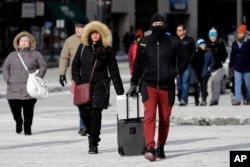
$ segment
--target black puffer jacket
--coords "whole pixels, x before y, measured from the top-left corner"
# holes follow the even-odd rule
[[[214,71],[224,66],[223,65],[223,64],[226,60],[228,56],[225,46],[223,42],[216,41],[214,42],[208,41],[207,45],[208,47],[212,52],[214,56],[215,62],[215,64],[212,70]]]
[[[133,74],[131,80],[131,85],[137,85],[142,74],[143,81],[147,82],[150,86],[155,87],[161,89],[172,89],[176,87],[174,81],[177,74],[182,74],[186,69],[189,63],[189,58],[187,52],[184,52],[184,49],[179,40],[175,37],[166,35],[161,41],[157,41],[154,35],[149,35],[140,41],[135,62]],[[143,44],[146,40],[146,47],[143,46]],[[178,63],[178,69],[177,65]]]
[[[109,103],[110,87],[110,77],[112,79],[117,94],[120,95],[124,94],[124,90],[123,85],[114,52],[110,46],[111,42],[104,42],[111,40],[105,38],[112,38],[107,35],[103,34],[108,32],[107,26],[103,28],[103,24],[97,21],[93,21],[86,25],[84,29],[84,33],[82,37],[86,37],[88,40],[83,39],[84,48],[82,52],[83,45],[81,44],[78,49],[74,59],[72,63],[72,77],[76,84],[85,83],[89,82],[91,71],[93,67],[95,59],[97,58],[97,62],[92,82],[92,94],[93,92],[92,105],[94,107],[103,108],[107,108]],[[96,31],[100,33],[102,41],[102,45],[105,49],[105,54],[99,57],[95,55],[96,51],[100,44],[93,45],[90,43],[84,43],[84,41],[89,41],[91,32]],[[96,29],[96,27],[100,28],[102,29]]]

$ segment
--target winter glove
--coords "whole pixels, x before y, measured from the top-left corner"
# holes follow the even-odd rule
[[[120,92],[116,94],[119,96],[124,95],[124,92]]]
[[[234,72],[233,68],[229,68],[229,72],[228,70],[229,74],[230,75],[228,76],[233,77],[234,73]]]
[[[64,75],[60,75],[59,77],[59,81],[62,86],[64,87],[65,84],[67,84],[66,76]]]
[[[136,94],[137,92],[137,86],[135,85],[131,85],[128,91],[127,92],[128,96],[132,96]]]

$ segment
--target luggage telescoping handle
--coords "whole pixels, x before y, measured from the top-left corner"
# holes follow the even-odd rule
[[[126,111],[127,119],[129,119],[129,96],[126,92],[126,103],[127,107],[126,105]],[[140,110],[139,105],[139,93],[136,93],[137,108],[137,118],[139,118],[139,108]]]

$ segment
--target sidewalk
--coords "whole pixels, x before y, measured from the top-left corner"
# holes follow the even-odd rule
[[[0,148],[0,166],[5,167],[104,167],[116,166],[121,167],[169,167],[229,167],[229,158],[230,150],[250,150],[250,144],[249,140],[250,136],[250,125],[234,126],[230,125],[224,126],[200,126],[178,125],[171,121],[168,140],[165,146],[166,159],[153,162],[146,160],[143,155],[135,156],[121,156],[118,154],[117,135],[117,127],[116,116],[118,108],[116,107],[114,90],[112,88],[111,103],[111,107],[103,111],[102,127],[101,132],[101,141],[98,146],[99,154],[94,155],[88,154],[88,141],[87,136],[81,136],[77,134],[79,122],[78,110],[72,104],[72,96],[68,91],[56,92],[51,94],[47,99],[39,101],[36,106],[32,130],[33,135],[24,137],[23,133],[19,135],[15,133],[15,124],[9,111],[8,105],[5,99],[0,99],[1,112],[0,113],[0,133],[1,137]],[[180,118],[187,117],[216,116],[217,114],[224,115],[238,113],[234,116],[243,114],[244,113],[232,110],[228,112],[219,109],[227,108],[224,103],[219,107],[193,107],[192,102],[189,107],[180,107],[176,104],[172,113],[172,117],[182,116]],[[129,85],[125,83],[125,90]],[[244,106],[240,106],[233,109],[238,109]]]

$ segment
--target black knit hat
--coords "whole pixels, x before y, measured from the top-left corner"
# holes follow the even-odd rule
[[[76,20],[75,23],[75,27],[84,27],[88,22],[83,19],[78,19],[80,20]]]
[[[152,15],[151,20],[151,24],[154,22],[160,21],[164,23],[165,23],[164,17],[160,14],[158,13],[156,13]]]

